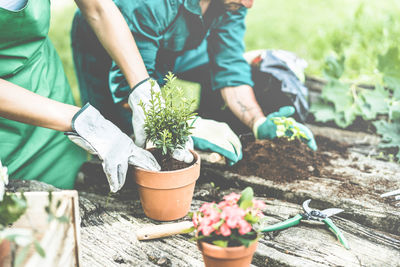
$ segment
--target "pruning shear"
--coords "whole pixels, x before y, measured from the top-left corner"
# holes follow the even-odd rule
[[[309,200],[304,201],[302,205],[304,212],[293,217],[285,221],[263,228],[260,232],[267,232],[285,229],[292,226],[299,224],[301,220],[305,220],[316,221],[325,223],[328,227],[336,236],[341,243],[346,249],[350,249],[347,241],[344,236],[339,229],[335,226],[333,222],[329,217],[344,211],[343,209],[333,208],[326,209],[321,211],[309,208],[309,204],[311,201],[311,199],[307,199]]]

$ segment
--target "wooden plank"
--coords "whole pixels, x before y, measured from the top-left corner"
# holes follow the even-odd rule
[[[350,244],[351,250],[347,250],[339,243],[334,235],[323,225],[311,225],[303,223],[298,226],[290,228],[277,232],[265,234],[261,241],[255,257],[255,262],[259,266],[266,266],[265,262],[270,266],[396,266],[397,262],[393,262],[393,259],[398,259],[400,255],[400,240],[388,236],[374,230],[353,222],[349,220],[334,216],[333,220],[340,229]],[[301,206],[278,200],[265,199],[267,206],[267,223],[272,224],[288,218],[302,211]]]
[[[311,177],[307,180],[300,180],[290,183],[280,183],[253,176],[247,177],[238,175],[225,170],[220,170],[214,166],[203,162],[202,171],[202,177],[212,181],[221,187],[234,184],[236,188],[243,188],[247,186],[251,186],[259,196],[271,197],[282,200],[294,203],[301,203],[306,199],[311,198],[316,208],[329,207],[337,207],[346,210],[340,216],[370,227],[400,236],[400,210],[389,203],[384,199],[380,198],[381,193],[400,187],[400,165],[393,163],[385,162],[366,157],[353,151],[348,159],[339,158],[331,161],[332,166],[328,167],[334,175],[330,177]],[[364,166],[368,166],[368,172],[363,171]],[[352,160],[357,157],[356,163]]]
[[[134,235],[135,231],[145,226],[159,223],[146,218],[140,207],[140,203],[134,186],[125,187],[119,194],[114,195],[107,200],[94,193],[83,192],[80,199],[86,199],[85,203],[94,201],[90,209],[91,216],[83,215],[82,240],[84,257],[83,261],[85,265],[102,266],[120,266],[119,264],[130,266],[177,266],[202,266],[202,258],[194,242],[190,241],[191,235],[181,235],[158,240],[142,241],[137,241]],[[384,266],[396,266],[392,260],[400,257],[400,236],[391,235],[345,218],[335,216],[333,220],[348,240],[352,248],[349,252],[337,241],[335,236],[324,226],[302,224],[298,226],[275,233],[267,233],[263,235],[253,261],[253,266]],[[267,204],[266,213],[266,223],[272,224],[284,220],[301,212],[301,205],[283,200],[268,197],[263,199]],[[230,179],[228,184],[233,187],[227,187],[215,190],[216,194],[205,178],[196,185],[195,197],[191,209],[196,210],[204,200],[211,201],[231,191],[241,192],[242,184],[237,185]],[[312,200],[310,207],[318,206],[322,209],[331,206]],[[222,180],[214,175],[213,181],[219,185]],[[374,250],[380,254],[372,253]]]

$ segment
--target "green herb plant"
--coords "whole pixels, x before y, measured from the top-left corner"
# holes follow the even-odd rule
[[[274,123],[277,127],[276,134],[278,138],[282,137],[286,138],[291,141],[297,139],[301,141],[304,140],[308,140],[308,138],[306,134],[296,125],[296,121],[292,118],[288,117],[276,117],[272,119]]]
[[[189,123],[196,115],[196,113],[192,112],[192,106],[195,101],[188,99],[184,96],[184,92],[182,88],[176,85],[176,77],[170,71],[164,79],[166,82],[165,86],[158,92],[154,91],[153,88],[155,82],[151,81],[152,88],[151,91],[151,97],[148,105],[146,105],[142,102],[139,103],[143,110],[145,115],[145,120],[144,129],[149,142],[150,140],[161,153],[163,160],[173,157],[172,154],[175,149],[183,148],[188,140],[192,127]]]

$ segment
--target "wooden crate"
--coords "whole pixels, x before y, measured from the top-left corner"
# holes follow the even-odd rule
[[[33,229],[35,237],[39,242],[47,255],[43,258],[32,247],[28,253],[28,255],[24,262],[23,266],[30,267],[42,267],[46,266],[57,267],[61,267],[80,266],[81,258],[81,254],[79,249],[80,239],[80,222],[78,198],[78,193],[74,190],[66,190],[62,191],[52,192],[52,207],[51,209],[56,217],[64,216],[68,218],[68,222],[64,222],[54,219],[49,221],[49,216],[45,209],[49,204],[49,192],[23,192],[27,199],[28,208],[24,215],[18,221],[13,224],[12,228],[24,228]],[[14,248],[16,256],[21,250],[21,248]],[[57,202],[61,203],[57,206]]]

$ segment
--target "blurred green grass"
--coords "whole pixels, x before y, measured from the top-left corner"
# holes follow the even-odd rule
[[[307,74],[319,76],[321,75],[325,57],[331,54],[344,54],[346,58],[346,67],[345,78],[366,83],[373,83],[380,79],[376,70],[377,55],[382,54],[391,46],[398,46],[400,39],[400,2],[396,0],[322,0],[305,0],[301,1],[289,0],[282,1],[276,0],[256,0],[253,7],[249,10],[246,22],[247,28],[245,40],[247,50],[267,48],[272,49],[284,49],[292,51],[307,60],[308,64]],[[74,72],[70,44],[70,30],[75,6],[72,1],[53,9],[50,33],[50,37],[60,55],[75,98],[80,104],[76,78]],[[185,85],[193,95],[197,95],[199,89],[193,82]],[[60,2],[67,0],[53,0]]]

